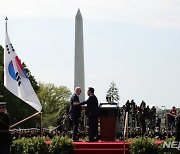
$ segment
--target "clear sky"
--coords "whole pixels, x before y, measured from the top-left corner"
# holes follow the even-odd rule
[[[92,86],[95,88],[95,92],[100,102],[105,102],[105,96],[111,82],[114,81],[119,90],[120,100],[120,107],[128,100],[134,99],[138,105],[143,100],[149,105],[165,106],[170,109],[173,105],[180,108],[180,12],[180,0],[90,0],[29,0],[1,0],[0,5],[0,43],[4,48],[5,32],[5,17],[8,16],[8,30],[11,41],[20,59],[25,62],[37,81],[48,83],[53,83],[58,86],[65,85],[73,91],[74,73],[75,16],[79,7],[83,16],[84,28],[85,76],[85,87]]]

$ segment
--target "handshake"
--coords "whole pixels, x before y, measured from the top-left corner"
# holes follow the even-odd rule
[[[74,107],[75,106],[80,104],[77,102],[73,102]]]

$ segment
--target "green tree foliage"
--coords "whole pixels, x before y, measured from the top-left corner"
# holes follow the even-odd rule
[[[41,103],[43,107],[43,118],[44,126],[56,125],[57,121],[57,118],[55,117],[58,117],[62,115],[66,112],[66,110],[69,105],[69,100],[71,93],[71,92],[68,88],[64,86],[60,86],[58,87],[53,84],[49,83],[48,84],[42,83],[40,81],[39,86],[40,87],[38,95],[40,99]]]
[[[38,93],[39,89],[39,86],[35,78],[31,73],[29,69],[28,69],[26,64],[23,62],[22,64],[24,68],[24,70],[25,70],[28,77],[35,92]]]
[[[7,90],[4,86],[4,50],[2,46],[0,46],[0,94],[4,96],[5,102],[6,100],[8,104],[7,105],[8,111],[10,115],[12,120],[12,124],[13,124],[33,114],[37,111],[27,104],[15,96]],[[17,127],[25,128],[38,126],[40,122],[40,118],[38,117],[34,117],[34,118],[29,120],[24,123],[21,124]],[[39,88],[39,87],[34,77],[34,76],[31,75],[31,73],[25,64],[24,62],[23,64],[22,64],[24,68],[27,73],[28,77],[29,78],[32,85],[36,93],[38,92]]]
[[[67,87],[63,86],[60,86],[58,87],[53,84],[49,83],[48,84],[42,83],[40,82],[39,84],[40,90],[38,94],[39,97],[41,101],[43,107],[43,111],[45,114],[49,113],[56,112],[58,111],[61,104],[64,103],[69,100],[70,94],[71,96],[71,92]]]
[[[118,102],[119,100],[119,93],[118,88],[117,88],[115,83],[113,82],[111,82],[110,86],[107,92],[107,96],[111,97],[111,101],[114,102],[114,101]]]

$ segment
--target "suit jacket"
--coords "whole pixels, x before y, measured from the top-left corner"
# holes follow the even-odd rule
[[[98,105],[98,101],[97,97],[93,94],[91,95],[90,95],[88,99],[85,101],[80,103],[80,105],[88,104],[87,105],[87,116],[90,117],[96,116],[97,118],[99,110]]]
[[[0,131],[6,131],[4,132],[0,132],[0,145],[9,145],[12,143],[11,132],[10,134],[9,129],[11,122],[11,121],[10,117],[8,113],[0,112]]]
[[[70,105],[69,114],[72,116],[70,117],[80,118],[81,116],[81,111],[82,107],[79,105],[73,105],[74,102],[81,102],[79,101],[79,97],[75,92],[71,97],[70,101]]]
[[[178,114],[175,119],[176,123],[176,128],[180,129],[178,128],[180,128],[180,114]],[[179,131],[180,131],[180,130],[177,130]]]

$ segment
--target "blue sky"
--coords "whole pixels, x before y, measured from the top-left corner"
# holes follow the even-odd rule
[[[179,103],[180,99],[180,42],[180,1],[176,0],[119,0],[111,0],[113,1],[101,0],[95,1],[79,0],[75,1],[71,0],[54,0],[50,1],[44,0],[33,0],[29,1],[21,0],[1,0],[0,21],[0,44],[4,46],[5,17],[8,16],[8,30],[11,41],[20,59],[25,62],[37,81],[48,83],[53,83],[58,86],[65,85],[73,91],[74,67],[74,42],[75,16],[79,7],[83,16],[84,26],[85,78],[85,87],[92,86],[95,88],[95,92],[100,102],[105,102],[105,96],[111,82],[114,81],[119,90],[120,100],[120,107],[128,100],[134,99],[138,105],[143,100],[149,105],[165,106],[170,109],[173,105],[180,107]]]

